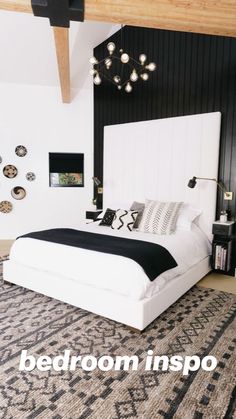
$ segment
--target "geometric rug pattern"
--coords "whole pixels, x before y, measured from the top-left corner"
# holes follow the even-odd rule
[[[126,326],[15,285],[4,283],[0,287],[0,418],[12,419],[126,419],[130,418],[151,419],[163,418],[190,419],[223,419],[236,418],[236,296],[219,291],[197,287],[193,288],[151,324],[141,335],[131,331]],[[52,370],[41,372],[36,369],[30,372],[19,370],[20,353],[23,349],[27,349],[29,354],[36,356],[45,355],[53,357],[62,354],[66,349],[71,351],[71,355],[93,355],[98,358],[104,355],[112,356],[137,355],[140,361],[138,371],[110,371],[104,372],[97,369],[88,373],[79,367],[74,371],[56,371]],[[209,372],[202,370],[194,371],[183,377],[182,372],[164,371],[145,371],[144,365],[148,348],[152,349],[155,355],[197,355],[201,357],[214,354],[218,362],[216,369]]]

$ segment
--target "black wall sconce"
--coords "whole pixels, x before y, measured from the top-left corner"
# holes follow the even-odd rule
[[[102,209],[102,197],[103,191],[102,182],[96,177],[94,177],[92,178],[94,183],[95,189],[95,198],[93,200],[93,204],[97,206],[97,209]]]
[[[233,198],[233,192],[228,192],[225,187],[224,185],[223,185],[214,178],[211,178],[199,177],[194,176],[189,180],[188,185],[189,188],[193,188],[196,186],[197,182],[197,180],[201,180],[214,181],[217,185],[222,191],[224,194],[224,199],[227,200],[232,200]]]

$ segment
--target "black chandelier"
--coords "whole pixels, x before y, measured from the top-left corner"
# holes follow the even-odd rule
[[[121,48],[118,55],[115,54],[116,46],[114,42],[108,42],[107,47],[109,55],[99,61],[96,57],[92,57],[89,62],[94,66],[90,71],[95,85],[100,85],[103,79],[107,80],[117,87],[119,91],[123,89],[128,93],[132,92],[133,87],[132,85],[139,80],[147,81],[149,78],[149,72],[152,72],[156,70],[156,64],[153,62],[147,63],[147,58],[146,54],[142,53],[139,56],[139,62],[133,58]],[[122,44],[122,40],[123,26],[121,29],[121,46]]]

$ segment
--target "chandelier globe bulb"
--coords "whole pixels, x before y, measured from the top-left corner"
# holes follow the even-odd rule
[[[153,62],[149,63],[146,67],[146,69],[147,69],[152,72],[153,70],[154,72],[156,68],[156,64]]]
[[[92,65],[94,65],[98,63],[98,61],[95,57],[91,57],[89,61]]]
[[[98,73],[97,73],[95,77],[94,78],[94,84],[96,85],[100,85],[102,81],[101,78]]]
[[[132,86],[129,81],[126,85],[125,90],[128,94],[129,93],[132,91]]]
[[[138,75],[136,70],[134,68],[130,76],[130,79],[132,82],[136,82],[138,79]]]
[[[107,48],[110,54],[114,54],[112,53],[115,51],[116,47],[114,43],[113,42],[109,42],[107,45]]]
[[[129,58],[130,59],[128,54],[126,53],[122,53],[121,58],[121,62],[125,64],[129,62]]]
[[[140,54],[139,59],[141,64],[144,65],[145,61],[146,63],[147,56],[144,54]]]
[[[150,78],[149,77],[148,73],[143,73],[142,75],[141,73],[141,78],[145,81],[146,81]]]

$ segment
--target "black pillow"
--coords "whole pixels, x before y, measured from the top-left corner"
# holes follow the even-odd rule
[[[106,226],[110,227],[111,226],[116,213],[116,210],[111,210],[113,209],[108,208],[106,211],[102,220],[102,221],[98,224],[102,226]]]

